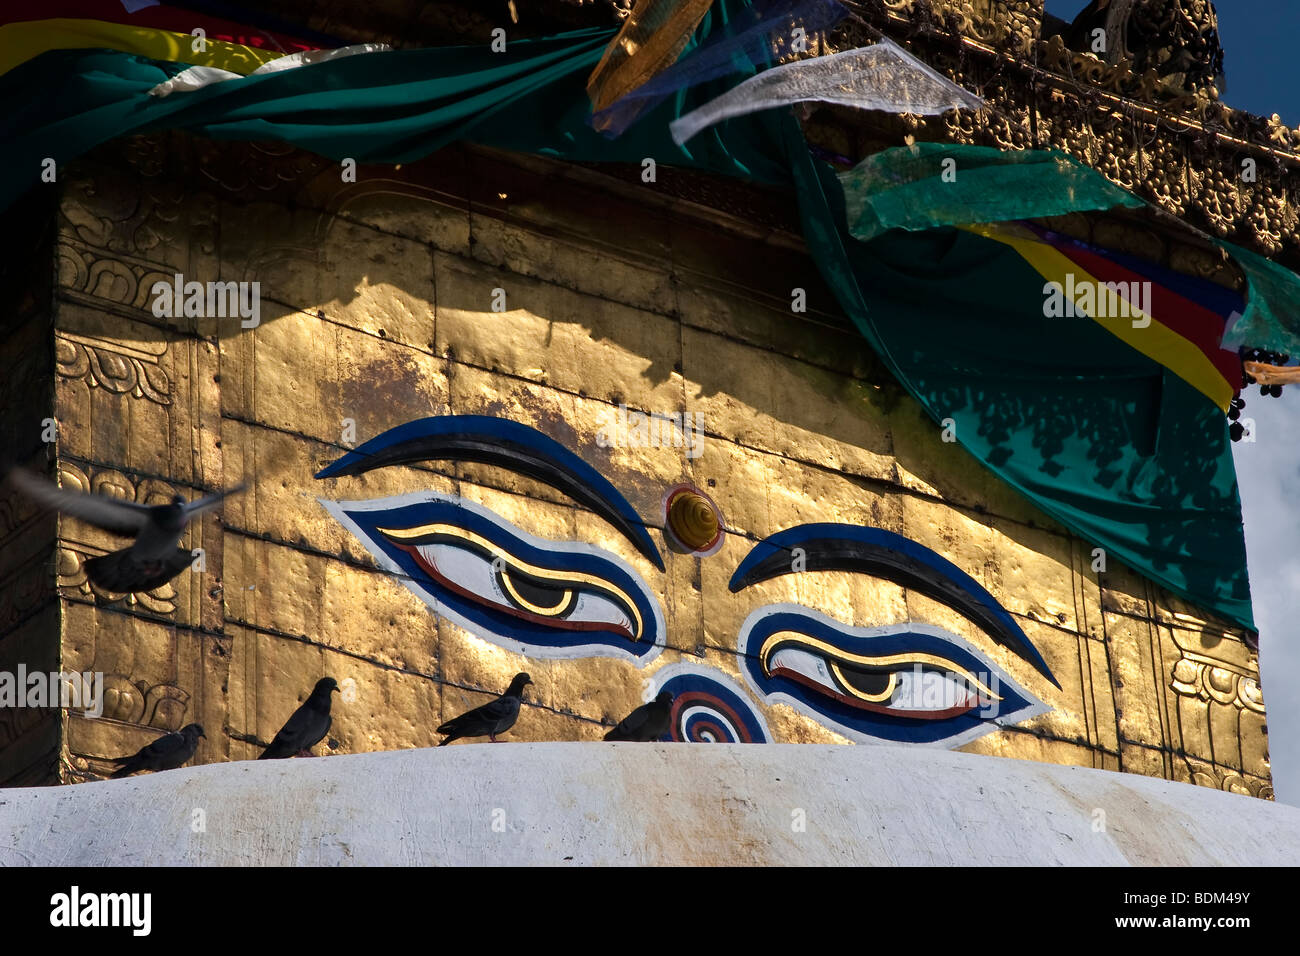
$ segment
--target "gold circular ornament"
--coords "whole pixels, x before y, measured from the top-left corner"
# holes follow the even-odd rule
[[[680,484],[669,489],[663,499],[663,511],[665,538],[671,550],[681,553],[703,556],[710,555],[720,549],[725,528],[719,509],[709,496],[691,484]]]

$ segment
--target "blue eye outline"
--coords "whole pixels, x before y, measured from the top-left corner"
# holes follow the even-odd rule
[[[994,641],[1020,656],[1060,690],[1060,685],[1037,650],[1016,621],[987,590],[957,566],[930,549],[899,534],[874,527],[832,523],[807,523],[778,532],[757,543],[740,563],[728,584],[734,594],[756,583],[792,573],[831,570],[861,573],[889,580],[943,603],[977,625]],[[796,572],[792,557],[796,548],[803,552],[803,567]]]
[[[627,660],[640,669],[660,655],[666,642],[666,626],[660,604],[635,568],[616,555],[584,542],[557,542],[530,535],[476,502],[431,490],[387,498],[356,501],[333,501],[318,497],[319,503],[366,547],[381,568],[397,577],[439,617],[447,619],[488,642],[526,656],[544,659],[571,659],[587,657],[610,657]],[[609,630],[564,628],[521,617],[518,610],[490,601],[486,594],[469,599],[438,583],[415,554],[384,531],[421,528],[430,525],[448,525],[475,535],[521,561],[562,574],[568,572],[610,584],[637,608],[642,633],[633,640]],[[593,596],[610,599],[593,588]]]
[[[800,604],[769,604],[752,611],[741,626],[738,642],[742,671],[749,686],[765,704],[782,703],[858,743],[902,743],[953,748],[991,732],[1029,720],[1051,710],[964,638],[930,625],[914,623],[871,627],[853,627]],[[783,634],[791,634],[790,644],[797,647],[800,634],[851,656],[874,658],[938,656],[979,677],[998,694],[996,716],[984,713],[993,700],[954,716],[921,717],[851,706],[788,675],[770,672],[770,662],[784,642],[764,650],[769,640]]]

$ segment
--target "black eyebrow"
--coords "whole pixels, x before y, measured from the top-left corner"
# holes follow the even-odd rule
[[[385,431],[317,472],[316,479],[357,475],[380,467],[436,460],[459,460],[499,466],[552,486],[609,522],[635,546],[638,552],[663,572],[666,567],[640,516],[617,488],[591,465],[547,435],[530,426],[502,418],[474,415],[452,415],[418,419]]]
[[[881,529],[864,526],[829,523],[800,525],[777,533],[756,544],[735,571],[729,586],[733,594],[755,583],[796,572],[793,550],[801,550],[802,571],[853,571],[887,579],[940,602],[977,624],[995,641],[1028,662],[1059,689],[1060,685],[1026,634],[1006,610],[979,583],[939,554],[901,535]]]

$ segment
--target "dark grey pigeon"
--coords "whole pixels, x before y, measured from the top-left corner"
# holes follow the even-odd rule
[[[30,498],[46,507],[71,515],[109,532],[136,538],[131,547],[85,561],[87,576],[91,582],[109,591],[121,593],[144,592],[159,587],[185,570],[192,562],[191,551],[178,547],[179,539],[192,518],[217,507],[226,496],[243,489],[244,485],[190,502],[177,495],[169,505],[143,505],[108,496],[65,489],[23,469],[15,468],[10,474],[11,481]]]
[[[332,723],[330,712],[331,694],[340,690],[337,683],[332,677],[325,677],[318,681],[309,697],[292,715],[258,759],[278,759],[299,756],[310,756],[309,750],[325,737]]]
[[[525,685],[532,683],[528,673],[519,673],[513,679],[505,693],[497,699],[467,712],[444,723],[437,728],[437,733],[448,735],[438,746],[444,746],[457,739],[487,735],[492,742],[497,742],[496,736],[512,728],[519,716],[522,690]]]
[[[200,724],[192,723],[175,732],[169,733],[153,741],[132,756],[117,758],[112,762],[122,765],[112,774],[112,778],[121,778],[142,770],[161,771],[179,768],[194,756],[200,737],[206,737]]]
[[[605,735],[605,741],[625,741],[648,742],[658,740],[668,733],[671,717],[673,694],[662,690],[653,701],[638,707]]]

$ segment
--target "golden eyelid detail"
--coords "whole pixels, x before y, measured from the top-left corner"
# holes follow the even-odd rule
[[[837,677],[854,695],[866,700],[879,700],[855,690],[843,677],[838,667],[838,662],[877,668],[925,664],[941,668],[959,677],[977,689],[978,694],[986,699],[999,700],[1004,699],[969,672],[952,662],[936,655],[921,653],[903,653],[873,657],[850,653],[818,639],[791,631],[778,631],[765,640],[760,651],[760,660],[765,675],[770,677],[769,659],[774,646],[781,643],[792,643],[813,649],[821,653],[829,662]],[[896,675],[891,676],[891,693]]]
[[[888,681],[885,689],[880,693],[875,695],[869,694],[855,687],[843,674],[838,664],[833,660],[829,662],[830,668],[843,687],[850,695],[869,702],[876,703],[887,702],[892,696],[897,686],[897,672],[889,672]]]
[[[405,529],[376,528],[380,533],[391,540],[402,543],[433,535],[445,536],[457,539],[502,560],[504,569],[559,584],[585,584],[600,592],[620,598],[624,609],[633,617],[633,640],[639,640],[643,633],[643,621],[638,607],[626,592],[606,580],[584,572],[574,571],[557,571],[529,563],[509,554],[488,539],[471,531],[447,523],[433,523]],[[532,609],[527,601],[520,599],[513,586],[506,584],[511,594],[522,604]],[[533,612],[553,617],[554,611],[540,610]],[[502,581],[508,581],[507,575],[501,574]]]
[[[509,569],[503,567],[499,575],[499,581],[512,599],[526,610],[541,616],[554,617],[559,617],[572,609],[576,602],[577,593],[575,589],[570,588],[564,590],[562,600],[554,607],[545,607],[535,604],[519,593],[517,588],[509,573]]]

